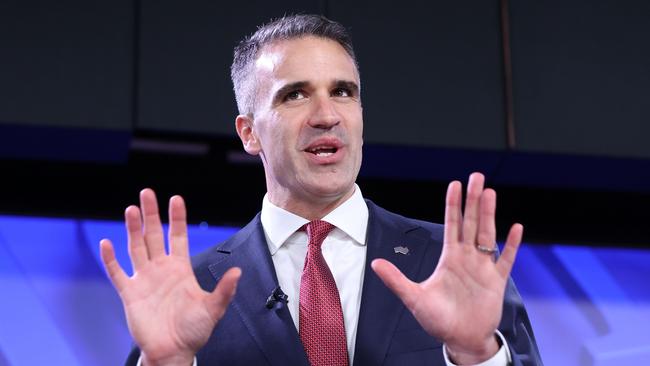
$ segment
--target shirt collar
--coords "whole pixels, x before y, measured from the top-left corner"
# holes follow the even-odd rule
[[[360,245],[365,245],[366,239],[366,232],[368,221],[368,208],[359,187],[355,183],[353,195],[323,218],[322,220],[330,223],[350,237]],[[309,222],[309,220],[294,214],[279,207],[270,202],[267,194],[263,199],[261,215],[261,222],[266,235],[269,248],[271,255],[274,255],[277,251],[286,241],[289,237],[305,224]]]

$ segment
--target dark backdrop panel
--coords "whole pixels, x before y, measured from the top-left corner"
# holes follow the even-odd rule
[[[335,0],[328,5],[329,15],[351,29],[360,65],[365,124],[366,142],[449,147],[504,149],[505,135],[499,9],[497,1],[472,0],[468,1],[423,2],[419,1],[358,1],[353,4]]]
[[[132,38],[134,18],[132,1],[120,0],[89,1],[83,0],[40,1],[35,0],[3,0],[0,5],[0,123],[119,129],[125,130],[131,128],[132,114]]]
[[[137,126],[143,129],[176,132],[234,135],[234,121],[237,111],[229,75],[233,48],[245,36],[255,31],[257,26],[273,18],[292,13],[319,13],[323,10],[318,0],[307,1],[285,0],[280,3],[272,1],[239,1],[225,2],[209,0],[174,1],[141,0],[141,26],[139,74],[139,115]]]
[[[650,2],[643,0],[605,0],[539,1],[511,0],[512,50],[514,70],[515,114],[518,147],[523,150],[559,153],[633,157],[650,157],[650,145],[647,141],[650,133],[650,49],[647,44],[650,39]]]

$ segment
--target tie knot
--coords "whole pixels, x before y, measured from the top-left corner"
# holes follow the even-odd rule
[[[325,221],[319,220],[314,220],[304,225],[301,229],[306,231],[309,239],[309,245],[315,245],[319,247],[327,236],[335,227],[335,226]]]

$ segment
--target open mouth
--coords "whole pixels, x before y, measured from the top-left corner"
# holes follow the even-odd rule
[[[315,155],[319,157],[327,157],[332,155],[336,153],[338,149],[337,147],[325,146],[318,146],[316,147],[307,149],[306,151]]]

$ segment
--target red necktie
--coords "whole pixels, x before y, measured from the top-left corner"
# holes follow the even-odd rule
[[[334,226],[324,221],[316,220],[305,225],[300,229],[306,229],[309,239],[308,250],[301,279],[299,309],[299,334],[311,365],[316,366],[347,366],[349,363],[345,330],[341,304],[337,287],[333,277],[322,255],[321,246],[323,241]]]

